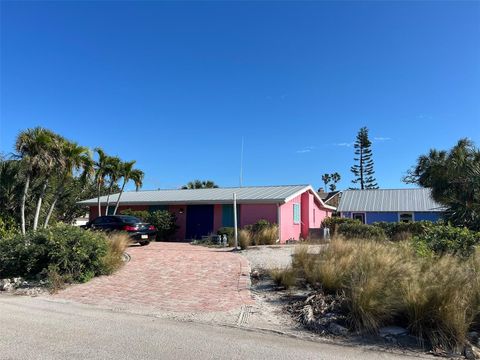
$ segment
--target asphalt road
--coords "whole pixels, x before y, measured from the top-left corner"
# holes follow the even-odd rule
[[[177,360],[190,359],[339,359],[407,359],[407,356],[371,351],[367,349],[307,341],[270,333],[247,331],[242,329],[194,323],[179,322],[141,315],[109,311],[83,305],[54,302],[39,298],[0,295],[0,359],[143,359],[173,359]]]

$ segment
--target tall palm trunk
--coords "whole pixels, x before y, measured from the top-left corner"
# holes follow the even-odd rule
[[[26,230],[25,210],[26,199],[29,187],[30,181],[30,174],[27,174],[25,182],[24,190],[22,195],[21,204],[21,226],[22,234],[24,234],[25,236]]]
[[[67,179],[65,175],[61,184],[57,189],[54,199],[52,202],[48,212],[44,223],[43,228],[47,228],[48,226],[49,221],[53,212],[57,202],[63,192],[64,188],[64,185]]]
[[[101,187],[101,183],[98,183],[97,192],[98,197],[97,198],[98,214],[98,216],[101,216],[101,204],[100,199]]]
[[[40,213],[41,208],[44,196],[45,196],[46,191],[48,184],[48,179],[46,179],[41,192],[38,199],[35,214],[33,226],[33,230],[35,231],[37,230]]]
[[[115,208],[113,214],[114,215],[116,215],[116,213],[118,209],[120,202],[121,197],[124,191],[124,188],[126,184],[126,182],[124,179],[121,190],[118,196]]]
[[[112,182],[109,187],[107,198],[106,204],[105,215],[108,215],[109,205],[111,192],[113,187],[113,182]]]

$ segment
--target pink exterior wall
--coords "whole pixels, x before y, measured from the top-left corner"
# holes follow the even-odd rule
[[[170,205],[168,210],[176,216],[176,225],[179,227],[174,235],[172,240],[179,241],[184,241],[185,239],[186,227],[186,214],[187,206],[185,205]]]
[[[259,219],[264,219],[272,223],[277,223],[277,204],[240,204],[240,213],[239,226],[242,227],[246,225],[255,224]]]
[[[281,216],[280,242],[284,243],[288,240],[298,240],[301,238],[306,239],[309,234],[309,228],[321,228],[321,223],[325,217],[330,217],[332,212],[331,210],[323,208],[318,200],[316,200],[315,196],[309,192],[305,192],[284,204],[280,206]],[[300,224],[295,224],[293,216],[293,203],[299,203],[300,205],[301,215]]]
[[[301,237],[301,222],[298,224],[294,224],[293,213],[293,204],[296,203],[301,204],[301,194],[288,202],[280,206],[281,217],[280,236],[280,242],[283,243],[290,239],[297,240]],[[302,216],[300,221],[303,221]]]
[[[223,214],[222,209],[222,205],[220,204],[215,204],[214,207],[214,218],[213,231],[215,232],[220,228],[222,227],[222,216]]]

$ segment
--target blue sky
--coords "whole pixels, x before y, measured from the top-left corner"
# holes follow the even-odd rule
[[[146,174],[144,189],[175,188],[194,178],[211,179],[223,186],[238,186],[241,140],[244,136],[244,185],[258,185],[307,183],[319,187],[322,173],[338,171],[343,177],[340,188],[349,187],[352,176],[349,170],[353,162],[352,143],[359,128],[367,125],[372,139],[377,181],[382,188],[405,187],[400,178],[419,156],[432,148],[450,148],[460,137],[469,137],[480,146],[480,2],[186,2],[1,2],[0,152],[11,152],[15,137],[21,129],[41,125],[89,147],[102,146],[108,153],[136,161]]]

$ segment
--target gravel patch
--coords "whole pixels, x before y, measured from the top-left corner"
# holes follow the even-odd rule
[[[296,250],[294,249],[300,245],[292,244],[294,245],[275,245],[253,246],[241,252],[241,254],[247,258],[252,269],[266,269],[283,268],[291,265],[292,260],[292,256]],[[317,253],[326,246],[322,244],[309,245],[309,252],[313,253]]]

